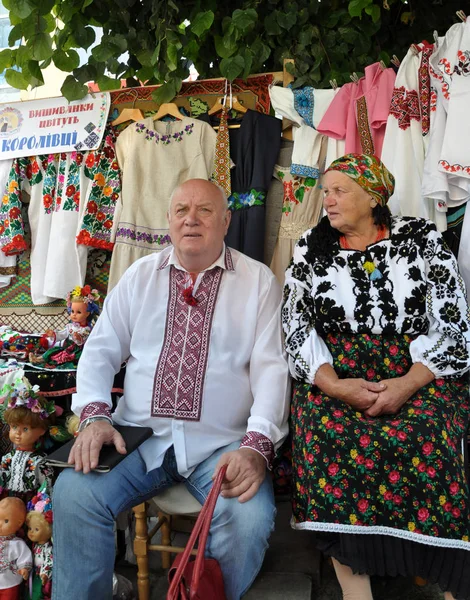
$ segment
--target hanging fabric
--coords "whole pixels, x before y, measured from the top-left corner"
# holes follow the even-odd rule
[[[430,219],[437,223],[441,231],[446,229],[445,215],[436,211],[435,203],[429,200],[423,199],[421,191],[425,156],[429,142],[430,114],[430,103],[429,58],[433,51],[433,45],[423,42],[411,47],[401,62],[397,75],[390,106],[382,152],[382,160],[395,178],[395,191],[388,204],[392,214],[406,216],[421,217]]]

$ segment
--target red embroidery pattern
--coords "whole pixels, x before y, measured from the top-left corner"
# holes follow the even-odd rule
[[[251,431],[246,433],[240,445],[240,448],[250,448],[258,452],[263,455],[266,460],[270,469],[274,458],[274,448],[273,444],[269,438],[258,432]]]
[[[453,173],[460,173],[458,172],[465,173],[469,175],[470,175],[470,166],[463,166],[459,164],[454,164],[452,165],[448,162],[444,160],[440,160],[438,164],[448,172]]]
[[[357,100],[356,108],[357,112],[357,121],[361,144],[363,153],[372,155],[375,153],[374,144],[369,125],[367,104],[364,96],[363,96]]]
[[[437,91],[435,88],[431,87],[430,98],[430,108],[431,112],[435,112],[436,111],[437,99]]]
[[[394,88],[391,103],[390,112],[398,121],[400,129],[406,130],[410,125],[412,119],[420,122],[420,114],[418,93],[414,90],[406,90],[404,86],[399,87],[401,88]]]
[[[419,94],[421,110],[422,132],[423,137],[429,133],[430,124],[431,96],[430,86],[429,63],[429,58],[433,51],[433,46],[422,49],[421,62],[418,72],[419,90]]]
[[[199,421],[201,412],[204,382],[208,356],[210,335],[214,310],[223,271],[219,266],[204,273],[195,295],[196,305],[191,306],[186,302],[183,294],[187,281],[186,273],[170,266],[170,285],[165,336],[155,375],[151,416]]]
[[[429,64],[429,68],[430,76],[431,76],[435,79],[441,83],[441,90],[444,98],[448,100],[450,97],[449,91],[449,87],[448,83],[445,82],[443,76],[439,73],[438,73],[433,69],[431,64]]]
[[[103,402],[95,402],[89,404],[85,406],[81,413],[80,418],[80,423],[87,419],[91,417],[100,416],[106,417],[112,420],[111,409],[107,404]]]
[[[441,65],[442,65],[443,69],[444,72],[449,75],[452,75],[452,71],[451,66],[449,60],[444,57],[444,58],[441,59],[438,64]]]

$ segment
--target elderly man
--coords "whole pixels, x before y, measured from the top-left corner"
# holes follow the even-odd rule
[[[282,347],[280,323],[281,292],[273,274],[265,266],[223,245],[231,216],[222,190],[206,180],[194,179],[184,183],[173,192],[168,215],[172,247],[140,259],[130,267],[107,298],[102,313],[83,351],[77,374],[78,390],[73,399],[73,410],[81,418],[80,432],[68,460],[76,466],[61,473],[54,490],[54,553],[53,600],[107,600],[111,598],[114,546],[113,524],[115,516],[176,483],[184,481],[188,490],[202,503],[212,486],[212,477],[223,464],[228,464],[225,482],[215,510],[207,552],[220,562],[228,600],[238,600],[249,588],[261,566],[274,520],[275,512],[269,468],[276,448],[287,434],[288,398],[288,369]],[[114,444],[119,451],[125,453],[124,441],[111,423],[153,427],[154,435],[107,474],[89,473],[97,463],[102,443]],[[114,375],[127,359],[124,394],[111,418],[111,389]]]

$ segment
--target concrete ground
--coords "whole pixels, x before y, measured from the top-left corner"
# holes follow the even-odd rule
[[[276,528],[272,536],[261,572],[244,600],[342,600],[341,592],[336,580],[333,569],[327,561],[323,561],[312,543],[312,536],[307,532],[295,531],[290,528],[290,502],[279,502]],[[384,579],[372,578],[374,600],[442,600],[443,597],[436,586],[427,585],[423,587],[415,586],[412,581],[403,579]],[[165,600],[167,588],[166,572],[161,569],[159,553],[151,553],[151,589],[150,600]],[[119,560],[116,566],[116,572],[132,581],[137,599],[136,574],[136,567],[125,560]],[[186,538],[183,534],[176,534],[175,545],[183,545]],[[127,595],[115,600],[131,600]]]

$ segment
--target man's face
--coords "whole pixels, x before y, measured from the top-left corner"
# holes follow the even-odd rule
[[[220,254],[225,236],[230,222],[230,212],[225,207],[219,190],[210,182],[199,180],[185,183],[174,195],[168,214],[170,237],[180,260],[199,258],[205,265],[201,268],[206,268],[216,260]]]

